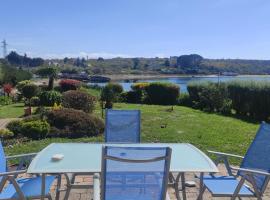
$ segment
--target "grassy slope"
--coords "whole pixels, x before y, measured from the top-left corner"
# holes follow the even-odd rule
[[[252,140],[258,127],[258,124],[253,124],[237,119],[218,115],[206,113],[186,107],[175,106],[173,112],[170,112],[170,107],[166,106],[139,105],[131,104],[116,104],[114,109],[140,109],[142,112],[142,138],[143,142],[186,142],[194,144],[199,148],[205,151],[207,149],[222,151],[240,154],[244,154],[248,146]],[[6,150],[8,154],[14,154],[30,152],[35,152],[40,150],[52,142],[83,142],[102,141],[102,136],[95,138],[82,138],[74,140],[70,139],[61,139],[57,138],[51,139],[47,139],[40,141],[33,141],[28,143],[15,145],[12,147],[7,147]],[[98,109],[94,112],[100,116],[100,110]],[[160,127],[166,123],[166,128],[162,128]]]

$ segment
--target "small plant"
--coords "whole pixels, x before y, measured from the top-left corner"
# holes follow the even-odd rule
[[[15,137],[16,137],[21,134],[22,130],[21,131],[22,123],[24,123],[20,120],[15,120],[10,122],[9,122],[6,127],[6,128],[12,132],[13,132],[14,136]]]
[[[0,138],[5,138],[3,139],[7,138],[10,138],[14,136],[13,132],[7,129],[0,129]]]
[[[12,103],[12,101],[11,97],[5,96],[0,96],[0,106],[8,105]]]
[[[8,98],[9,97],[11,92],[12,92],[13,88],[11,84],[8,83],[3,85],[3,90],[6,95],[7,93]]]

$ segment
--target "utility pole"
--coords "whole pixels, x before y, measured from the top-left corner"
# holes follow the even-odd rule
[[[3,44],[1,47],[3,48],[3,58],[5,59],[7,55],[7,45],[8,45],[5,39],[2,41],[2,45]]]

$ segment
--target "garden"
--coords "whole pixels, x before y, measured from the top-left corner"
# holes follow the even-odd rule
[[[2,85],[6,95],[2,96],[0,117],[3,118],[9,114],[19,119],[10,122],[5,129],[1,130],[2,141],[8,154],[36,152],[53,142],[102,142],[104,129],[104,110],[108,108],[123,109],[140,109],[142,114],[142,142],[187,142],[195,145],[204,150],[209,149],[243,154],[253,138],[258,127],[259,121],[244,120],[237,115],[228,91],[229,86],[206,83],[197,85],[192,83],[189,87],[189,94],[180,94],[180,90],[176,85],[165,83],[135,83],[130,92],[125,92],[119,84],[109,83],[103,88],[88,86],[78,81],[70,79],[64,79],[55,84],[50,80],[48,85],[38,85],[34,82],[28,80],[18,82],[15,87]],[[204,87],[203,91],[194,88]],[[200,97],[196,100],[196,93]]]

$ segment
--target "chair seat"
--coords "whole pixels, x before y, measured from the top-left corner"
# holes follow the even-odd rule
[[[25,197],[37,197],[41,196],[41,190],[42,178],[40,177],[34,177],[32,178],[20,178],[16,179],[16,180],[22,191]],[[7,199],[18,198],[18,195],[13,185],[12,184],[8,184],[3,190],[0,194],[0,199]],[[46,196],[49,195],[50,189],[52,184],[56,177],[54,176],[46,176],[45,179],[45,194]]]
[[[204,184],[207,188],[212,194],[214,196],[232,196],[239,182],[235,177],[231,176],[204,176],[203,180]],[[245,185],[243,185],[239,193],[239,195],[244,196],[254,196],[254,193]]]

